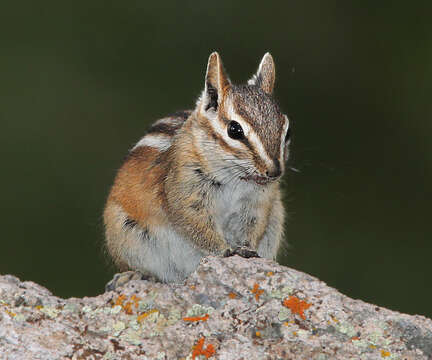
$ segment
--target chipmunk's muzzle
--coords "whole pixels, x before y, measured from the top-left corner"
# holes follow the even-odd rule
[[[272,179],[274,179],[279,177],[282,175],[282,171],[279,160],[274,160],[274,166],[270,169],[266,171],[266,176]]]
[[[241,177],[242,180],[251,181],[253,181],[260,185],[265,185],[269,183],[279,179],[280,178],[282,174],[282,170],[280,164],[281,163],[277,160],[274,161],[274,166],[269,169],[265,172],[265,175],[263,175],[256,173]]]

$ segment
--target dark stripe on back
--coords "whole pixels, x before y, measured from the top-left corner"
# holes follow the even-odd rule
[[[184,111],[178,111],[166,117],[166,122],[157,123],[149,128],[147,134],[152,134],[159,133],[171,136],[175,135],[176,131],[181,128],[192,112],[189,110]]]
[[[191,114],[193,112],[190,110],[185,110],[183,111],[178,111],[174,113],[169,115],[168,117],[176,118],[180,118],[185,121],[185,119],[186,121]]]
[[[173,126],[172,124],[161,123],[152,126],[147,133],[148,134],[153,134],[158,133],[165,134],[171,136],[173,136],[176,132],[176,131],[182,126],[177,124]]]

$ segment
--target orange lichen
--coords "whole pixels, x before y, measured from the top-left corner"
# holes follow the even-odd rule
[[[137,322],[141,323],[149,314],[147,313],[143,313],[137,316]]]
[[[133,307],[138,308],[141,298],[135,295],[132,295],[129,301],[125,302],[127,300],[127,296],[123,294],[122,294],[117,297],[117,298],[112,307],[117,306],[121,306],[121,307],[125,312],[125,313],[129,315],[133,314]]]
[[[228,294],[228,295],[230,299],[234,299],[238,297],[237,296],[235,293],[231,292]]]
[[[356,341],[361,339],[360,338],[359,336],[354,336],[353,337],[352,336],[350,340],[352,341]]]
[[[372,349],[376,349],[376,346],[372,344],[368,346]]]
[[[123,306],[123,310],[124,310],[126,314],[131,315],[133,313],[132,306],[132,302],[128,302]]]
[[[153,309],[147,312],[141,313],[141,314],[137,316],[137,321],[140,323],[147,317],[151,314],[159,311],[157,309]]]
[[[212,344],[208,344],[206,348],[204,348],[204,344],[205,338],[203,337],[198,340],[197,344],[192,347],[192,359],[195,359],[197,356],[204,355],[207,359],[213,356],[216,352],[213,345]]]
[[[381,350],[381,355],[384,359],[384,357],[389,357],[391,355],[389,351]]]
[[[207,321],[209,318],[209,314],[204,314],[206,315],[199,317],[201,316],[191,317],[184,317],[183,320],[189,322],[203,321]]]
[[[286,299],[283,301],[283,305],[290,309],[292,313],[297,314],[304,320],[306,319],[305,315],[304,314],[304,310],[306,310],[312,305],[304,301],[299,299],[298,297],[294,296],[290,296],[290,297]]]
[[[270,271],[266,273],[266,276],[270,276],[269,277],[274,275],[274,272],[272,271]]]
[[[122,306],[124,301],[126,300],[127,296],[123,294],[122,294],[120,295],[119,295],[115,302],[113,306],[118,306],[116,305]]]
[[[154,312],[159,312],[159,310],[157,309],[152,309],[148,311],[137,316],[137,321],[140,323],[148,316],[151,314],[156,313]]]
[[[256,331],[255,334],[256,337],[261,337],[261,332],[260,331]]]
[[[195,288],[195,285],[190,285],[190,289],[193,290],[195,290],[196,286]]]
[[[7,309],[5,309],[5,311],[9,316],[14,317],[16,316],[16,313],[12,312]]]
[[[137,296],[135,294],[133,295],[132,296],[130,300],[134,303],[135,308],[138,308],[139,304],[139,302],[141,299],[141,298]]]
[[[255,283],[252,290],[251,291],[254,295],[255,293],[255,298],[258,302],[260,296],[264,293],[264,290],[259,288],[259,285],[256,283]]]

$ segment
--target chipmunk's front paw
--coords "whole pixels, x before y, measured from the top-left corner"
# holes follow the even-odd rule
[[[238,255],[244,258],[260,257],[256,251],[248,248],[246,247],[238,247],[234,249],[229,248],[227,249],[226,249],[223,255],[224,257],[228,257],[236,255]]]
[[[120,273],[116,273],[111,281],[110,281],[106,284],[105,289],[106,292],[110,291],[114,291],[119,288],[125,286],[129,281],[134,280],[151,280],[155,281],[154,277],[148,274],[142,274],[141,272],[137,271],[125,271],[127,272]]]

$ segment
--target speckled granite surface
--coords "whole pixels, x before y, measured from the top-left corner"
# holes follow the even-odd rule
[[[61,299],[54,296],[46,289],[32,282],[23,282],[10,275],[0,276],[0,359],[225,359],[432,359],[432,321],[424,317],[405,315],[346,297],[317,279],[305,274],[263,259],[245,259],[235,256],[227,258],[207,257],[183,285],[169,285],[139,280],[131,281],[123,288],[91,298],[75,299]]]

